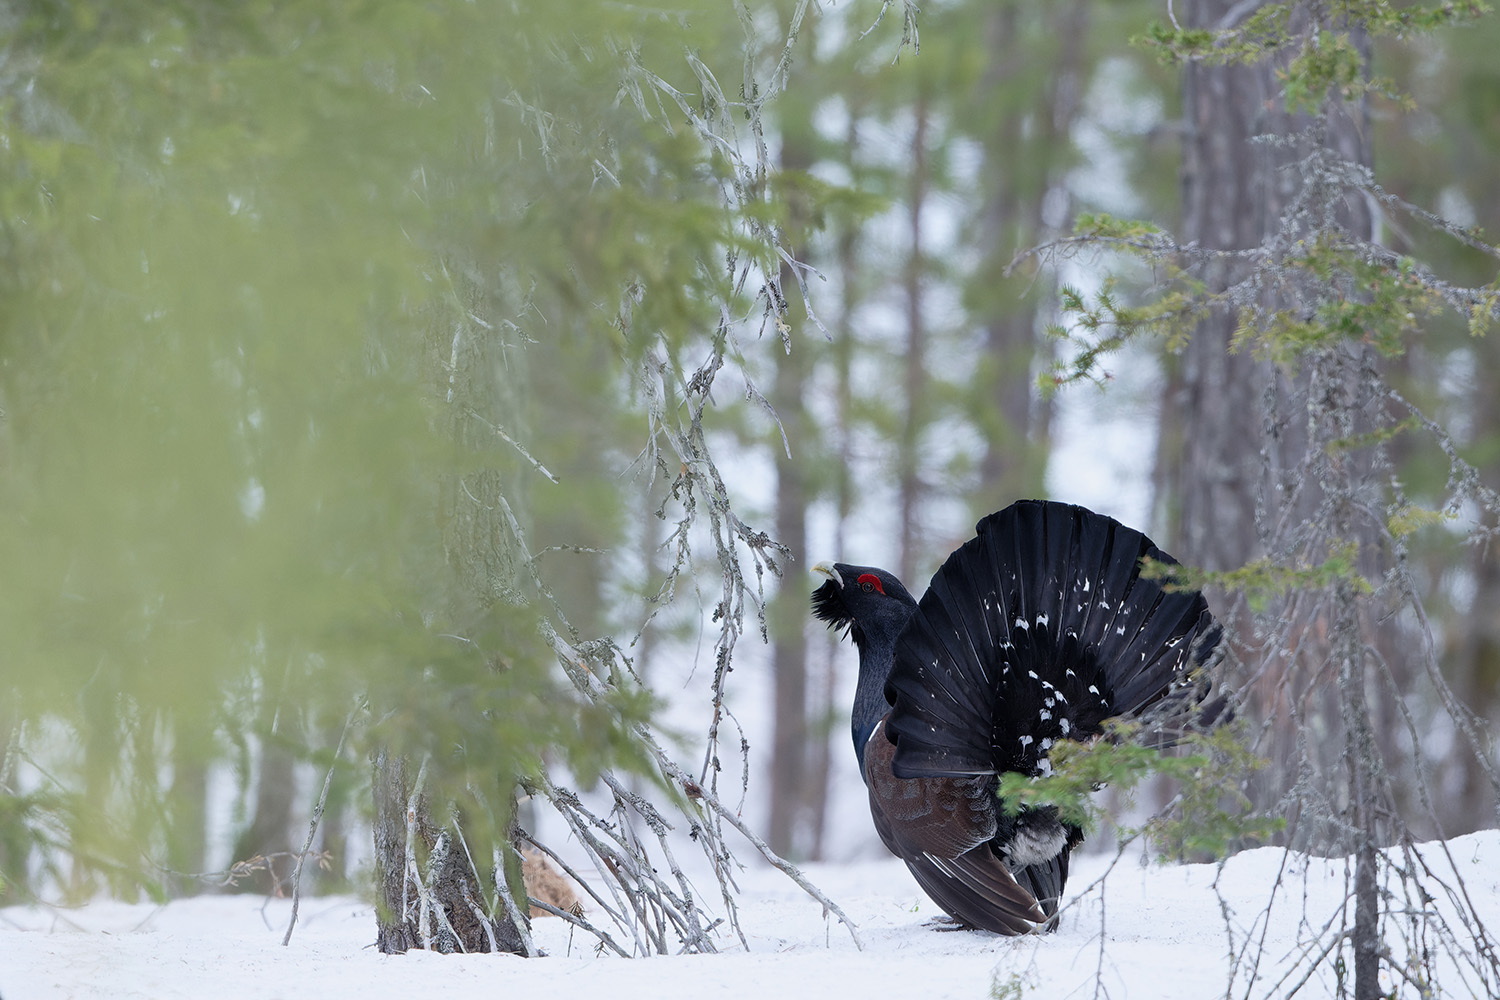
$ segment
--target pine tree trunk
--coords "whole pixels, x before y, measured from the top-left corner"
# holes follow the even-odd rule
[[[978,238],[986,256],[972,297],[983,324],[984,358],[976,375],[985,445],[979,468],[980,515],[1019,498],[1042,495],[1052,402],[1036,398],[1033,369],[1040,347],[1038,310],[1048,297],[1044,289],[1031,288],[1036,275],[1004,275],[1016,253],[1044,241],[1043,207],[1050,195],[1062,193],[1064,167],[1085,84],[1082,78],[1091,2],[1078,0],[1025,10],[1016,0],[994,3],[984,20],[988,59],[983,85],[984,93],[1028,93],[1038,85],[1016,77],[1038,72],[1037,42],[1054,43],[1036,101],[1004,105],[985,130],[985,179]]]
[[[279,896],[284,880],[290,877],[294,861],[273,857],[293,851],[291,826],[292,802],[295,791],[295,759],[287,747],[289,741],[285,732],[278,735],[265,726],[256,784],[254,809],[250,825],[236,839],[232,855],[235,862],[246,861],[257,857],[266,858],[265,876],[258,874],[234,885],[231,892],[263,892]],[[288,713],[278,721],[280,727],[291,726]],[[273,710],[267,709],[266,714],[271,715]]]
[[[862,298],[857,246],[861,230],[859,222],[846,219],[839,228],[836,256],[840,278],[840,302],[836,328],[830,350],[835,386],[835,421],[832,433],[836,457],[833,462],[834,498],[837,514],[832,554],[837,562],[844,558],[844,530],[853,509],[854,497],[850,475],[854,462],[852,410],[853,406],[852,361],[859,343],[853,318]],[[815,727],[810,766],[809,799],[819,804],[812,815],[810,860],[823,860],[834,742],[842,728],[833,723],[843,710],[837,702],[841,652],[836,634],[828,631],[819,646],[818,664],[822,668],[815,686],[819,696],[809,714],[820,723]],[[854,166],[858,161],[862,110],[857,99],[851,102],[844,142],[843,162]]]
[[[8,905],[29,887],[26,880],[26,867],[24,863],[26,848],[24,840],[17,836],[13,841],[15,826],[0,827],[0,872],[6,872],[9,877],[0,880],[0,906]],[[16,788],[13,772],[18,763],[18,749],[21,732],[20,713],[12,704],[0,705],[0,787]],[[0,446],[5,442],[0,435]]]
[[[772,646],[773,674],[773,732],[768,839],[772,849],[783,856],[802,856],[797,849],[797,830],[807,809],[822,804],[807,802],[809,745],[807,669],[805,565],[793,563],[783,578],[774,607],[775,616]],[[779,357],[773,401],[792,448],[791,457],[778,448],[775,523],[776,538],[800,558],[807,552],[806,521],[807,496],[803,478],[803,436],[797,433],[801,420],[806,350],[798,344],[791,353]]]
[[[1378,853],[1384,802],[1379,775],[1382,769],[1366,686],[1368,652],[1371,637],[1361,615],[1363,599],[1352,580],[1342,580],[1332,588],[1329,638],[1338,671],[1337,683],[1343,736],[1343,762],[1348,778],[1347,840],[1341,846],[1355,856],[1354,890],[1355,915],[1352,937],[1355,1000],[1376,1000],[1380,995],[1380,908],[1377,880]],[[1319,358],[1312,361],[1310,377],[1318,406],[1312,410],[1316,442],[1346,439],[1357,431],[1358,393],[1353,364]],[[1353,461],[1329,461],[1323,486],[1331,503],[1330,527],[1336,539],[1356,538],[1360,532],[1352,509],[1369,477],[1369,471]],[[1359,360],[1359,349],[1340,347],[1326,353],[1335,357],[1346,351]]]
[[[1233,349],[1239,317],[1234,308],[1220,307],[1198,325],[1172,371],[1162,409],[1157,472],[1166,548],[1186,563],[1210,571],[1230,571],[1266,554],[1265,539],[1280,527],[1313,517],[1318,501],[1316,489],[1303,490],[1296,510],[1287,509],[1287,498],[1294,495],[1308,441],[1306,371],[1291,379],[1252,351]],[[1311,117],[1286,113],[1275,65],[1265,62],[1250,66],[1189,64],[1183,78],[1186,130],[1182,170],[1183,240],[1211,250],[1242,250],[1262,245],[1280,229],[1283,214],[1304,181],[1292,166],[1299,153],[1290,147],[1253,141],[1259,135],[1289,136],[1312,125]],[[1294,722],[1285,711],[1284,663],[1262,663],[1246,696],[1256,713],[1272,719],[1279,756],[1257,779],[1261,805],[1275,801],[1296,778]],[[1359,109],[1330,108],[1321,140],[1355,163],[1371,161]],[[1182,9],[1185,25],[1220,25],[1226,15],[1247,13],[1235,0],[1191,0]],[[1206,266],[1202,276],[1211,290],[1221,291],[1247,276],[1243,262],[1221,259]],[[1229,621],[1245,663],[1259,663],[1248,613]],[[1343,223],[1356,233],[1369,233],[1370,220],[1362,202],[1340,208]],[[1224,614],[1230,607],[1225,594],[1210,590],[1210,599]],[[1273,311],[1283,304],[1267,300],[1260,307]],[[1320,711],[1338,712],[1331,700]]]
[[[772,402],[787,441],[773,443],[776,462],[775,534],[778,541],[788,547],[797,561],[786,567],[773,610],[772,660],[773,664],[773,726],[768,843],[782,857],[804,857],[810,814],[823,811],[824,803],[811,794],[808,690],[806,553],[807,549],[806,510],[809,500],[805,479],[810,442],[803,394],[810,365],[811,336],[805,336],[778,350]],[[782,100],[780,167],[785,174],[795,177],[812,167],[814,132],[807,103],[789,98]],[[788,200],[788,231],[796,240],[808,223],[805,201],[794,195]],[[784,295],[790,300],[799,286],[790,266],[783,264],[779,278]],[[793,254],[800,258],[804,248],[794,245]]]
[[[903,277],[906,306],[906,340],[903,388],[906,401],[906,413],[898,444],[899,577],[910,585],[916,585],[916,561],[920,544],[917,527],[918,509],[922,493],[920,446],[926,423],[926,332],[923,308],[925,269],[923,246],[922,215],[927,196],[929,155],[927,146],[931,112],[926,94],[919,91],[912,109],[914,124],[910,147],[911,160],[907,202],[909,249]]]
[[[399,954],[422,945],[414,924],[407,918],[408,904],[406,876],[407,807],[409,792],[405,758],[391,755],[382,747],[374,751],[372,788],[374,807],[373,827],[377,929],[377,947],[383,954]]]
[[[500,907],[490,916],[489,894],[453,829],[439,829],[431,819],[424,795],[414,797],[406,760],[381,747],[372,754],[373,778],[377,946],[384,955],[425,948],[445,953],[526,953],[519,930]],[[413,877],[413,858],[425,872],[422,885]],[[408,830],[416,837],[416,843],[408,843]]]
[[[1379,801],[1375,775],[1378,764],[1365,689],[1365,645],[1360,633],[1357,596],[1350,584],[1343,584],[1335,598],[1343,610],[1334,627],[1340,655],[1341,668],[1338,681],[1344,710],[1345,745],[1349,782],[1351,834],[1354,840],[1355,877],[1354,882],[1355,917],[1351,943],[1354,951],[1354,1000],[1375,1000],[1382,995],[1379,982],[1380,937],[1377,874],[1378,857],[1376,835]]]
[[[206,871],[207,830],[206,825],[208,755],[200,745],[193,745],[179,734],[173,748],[173,778],[170,793],[172,808],[171,821],[168,832],[168,867],[175,871],[191,875]],[[201,891],[203,885],[198,879],[184,878],[174,886],[176,893],[184,896],[195,895]]]
[[[1454,644],[1453,671],[1456,691],[1477,716],[1493,725],[1500,721],[1500,614],[1500,561],[1493,546],[1472,548],[1467,560],[1474,586],[1467,613],[1458,617],[1460,632]],[[1500,807],[1483,770],[1469,753],[1460,753],[1455,765],[1462,768],[1463,792],[1450,807],[1458,814],[1450,819],[1450,829],[1470,830],[1500,823]],[[1475,378],[1469,409],[1474,428],[1474,437],[1493,457],[1500,448],[1500,395],[1489,378]],[[1500,338],[1489,336],[1472,345],[1478,359],[1477,371],[1500,371]],[[1500,491],[1500,463],[1492,460],[1478,464],[1479,477],[1487,488]]]
[[[1229,350],[1238,319],[1233,311],[1221,307],[1199,325],[1183,351],[1172,392],[1163,405],[1160,464],[1168,494],[1179,506],[1167,512],[1164,545],[1184,562],[1213,572],[1237,568],[1258,555],[1255,500],[1261,490],[1264,396],[1276,377],[1270,365],[1247,352]],[[1238,250],[1259,245],[1276,221],[1280,199],[1274,193],[1276,171],[1284,158],[1250,142],[1255,135],[1286,129],[1286,116],[1279,114],[1273,66],[1210,66],[1192,63],[1183,72],[1185,135],[1182,172],[1183,240],[1211,249]],[[1216,25],[1237,0],[1189,0],[1181,10],[1185,25]],[[1211,290],[1221,290],[1243,277],[1243,265],[1228,261],[1214,264],[1204,276]]]
[[[1195,329],[1172,380],[1173,393],[1164,406],[1160,476],[1182,505],[1168,516],[1168,547],[1185,562],[1214,572],[1238,568],[1268,550],[1280,558],[1316,558],[1319,551],[1301,542],[1295,527],[1313,522],[1330,543],[1357,542],[1362,560],[1379,558],[1380,538],[1363,537],[1352,511],[1357,492],[1368,489],[1372,472],[1333,454],[1331,443],[1362,431],[1357,373],[1373,363],[1361,346],[1342,344],[1307,352],[1293,381],[1248,350],[1232,350],[1240,317],[1235,309],[1222,307]],[[1320,752],[1347,780],[1348,805],[1335,830],[1290,830],[1303,846],[1352,854],[1355,865],[1353,947],[1354,994],[1357,1000],[1379,997],[1380,917],[1377,871],[1383,807],[1387,804],[1366,688],[1367,650],[1391,640],[1376,626],[1362,621],[1362,597],[1346,580],[1327,594],[1326,616],[1300,624],[1311,646],[1326,641],[1339,671],[1336,691],[1301,674],[1300,657],[1262,657],[1251,647],[1255,633],[1247,614],[1229,622],[1255,683],[1247,693],[1254,714],[1271,719],[1274,760],[1256,794],[1262,809],[1276,804]],[[1211,250],[1236,250],[1314,238],[1332,218],[1359,239],[1368,238],[1371,221],[1363,201],[1324,205],[1317,201],[1298,219],[1282,219],[1291,198],[1315,179],[1291,170],[1296,144],[1252,143],[1255,135],[1305,136],[1357,164],[1371,162],[1361,107],[1329,106],[1323,119],[1287,114],[1272,61],[1246,67],[1190,64],[1184,75],[1187,132],[1183,166],[1183,240]],[[1243,16],[1251,9],[1232,0],[1189,0],[1182,9],[1185,24],[1195,27],[1232,27],[1224,19]],[[1221,291],[1247,275],[1243,263],[1227,260],[1209,264],[1203,277],[1211,291]],[[1298,471],[1307,455],[1323,478],[1311,483]],[[1320,747],[1308,736],[1325,729],[1336,746]],[[1305,729],[1300,734],[1286,700],[1295,699]],[[1257,304],[1267,312],[1286,307],[1272,299]],[[1379,567],[1360,566],[1367,578],[1380,579]],[[1221,593],[1210,600],[1225,608]]]

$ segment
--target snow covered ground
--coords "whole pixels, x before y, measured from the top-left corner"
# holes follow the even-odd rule
[[[725,939],[722,954],[628,960],[602,955],[558,920],[537,920],[534,932],[550,957],[533,960],[505,956],[379,955],[371,946],[375,921],[370,906],[351,898],[306,899],[289,948],[280,944],[291,904],[244,896],[196,898],[161,906],[100,902],[76,909],[34,907],[0,910],[0,995],[6,1000],[69,998],[309,998],[313,1000],[370,1000],[381,997],[443,996],[446,1000],[508,996],[608,997],[614,1000],[666,997],[759,998],[988,997],[997,983],[1015,997],[1092,997],[1097,974],[1113,999],[1222,997],[1228,980],[1226,920],[1240,942],[1252,928],[1267,932],[1254,996],[1283,996],[1308,971],[1303,954],[1340,907],[1347,873],[1342,861],[1305,860],[1269,848],[1240,855],[1224,866],[1144,866],[1128,857],[1114,865],[1101,892],[1091,886],[1111,864],[1107,856],[1078,857],[1069,887],[1074,899],[1057,934],[1010,940],[985,933],[941,931],[929,924],[936,912],[896,860],[809,868],[808,875],[858,922],[864,950],[789,881],[771,869],[745,872],[740,911],[750,950]],[[1489,832],[1449,842],[1452,863],[1433,845],[1424,852],[1440,876],[1461,872],[1476,908],[1492,928],[1500,927],[1500,833]],[[1330,962],[1312,976],[1298,996],[1326,997],[1337,989]],[[1468,983],[1452,978],[1443,984],[1445,996],[1483,995],[1484,985],[1471,973]],[[1282,887],[1268,921],[1261,915],[1279,876]],[[1235,994],[1245,995],[1243,968]],[[1395,931],[1386,945],[1400,950]]]

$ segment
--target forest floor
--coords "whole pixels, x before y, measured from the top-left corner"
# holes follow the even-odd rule
[[[290,946],[281,946],[291,902],[247,896],[205,896],[159,905],[102,901],[76,908],[32,906],[0,910],[0,996],[5,1000],[79,998],[367,1000],[435,995],[450,1000],[519,996],[589,998],[859,998],[1022,997],[1201,998],[1225,995],[1231,981],[1230,950],[1245,954],[1234,975],[1234,996],[1285,996],[1304,979],[1298,996],[1325,997],[1338,994],[1337,964],[1329,959],[1310,972],[1310,962],[1335,935],[1350,874],[1343,860],[1307,859],[1271,848],[1242,853],[1221,866],[1142,864],[1138,854],[1078,857],[1068,886],[1070,901],[1057,934],[1019,938],[937,929],[934,909],[896,860],[809,867],[806,874],[858,923],[862,952],[842,926],[780,874],[765,868],[745,871],[738,906],[749,949],[730,935],[720,939],[721,954],[627,960],[599,954],[591,941],[554,918],[535,921],[535,936],[548,955],[536,961],[507,956],[380,955],[375,948],[372,906],[352,897],[305,898]],[[1427,863],[1451,884],[1456,869],[1476,910],[1492,929],[1500,929],[1500,832],[1490,831],[1423,848]],[[1480,996],[1493,987],[1471,969],[1464,979],[1454,966],[1438,985],[1446,996]],[[1386,945],[1401,956],[1414,926],[1406,915],[1386,927]],[[1426,909],[1453,913],[1448,895],[1437,891]],[[1441,953],[1441,937],[1429,932],[1425,945]],[[1245,990],[1252,964],[1258,984]],[[1393,906],[1404,898],[1392,882]]]

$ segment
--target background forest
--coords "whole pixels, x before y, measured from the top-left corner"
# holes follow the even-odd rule
[[[854,657],[807,617],[808,566],[823,558],[887,565],[916,590],[981,515],[1031,495],[1077,502],[1140,527],[1204,578],[1236,636],[1229,679],[1243,694],[1247,742],[1270,762],[1242,785],[1253,807],[1287,822],[1279,841],[1335,854],[1495,826],[1497,783],[1486,731],[1500,716],[1500,562],[1488,545],[1500,483],[1500,353],[1491,334],[1496,258],[1481,236],[1500,231],[1500,22],[1477,5],[1289,4],[1283,21],[1218,0],[892,3],[216,4],[185,1],[6,4],[0,22],[0,900],[284,891],[305,861],[304,889],[373,891],[381,821],[422,803],[395,850],[427,865],[462,830],[470,880],[488,881],[492,916],[519,886],[513,844],[548,829],[602,858],[648,858],[657,808],[682,817],[721,874],[735,824],[788,860],[849,860],[878,852],[845,740]],[[1360,721],[1331,700],[1328,669],[1283,668],[1356,621],[1372,694]],[[692,893],[643,865],[634,884],[693,942]],[[1371,515],[1326,535],[1295,531],[1346,509]],[[629,815],[646,833],[615,842],[598,818]],[[1379,816],[1356,818],[1361,780],[1379,788]],[[1319,425],[1322,378],[1347,402]],[[1270,56],[1224,64],[1252,43]],[[1192,28],[1229,30],[1210,47]]]

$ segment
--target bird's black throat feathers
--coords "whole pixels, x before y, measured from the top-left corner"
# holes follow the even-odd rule
[[[884,692],[894,659],[897,641],[917,607],[917,603],[901,582],[888,572],[876,568],[839,563],[814,567],[830,578],[813,593],[812,614],[835,630],[845,628],[859,651],[859,672],[852,714],[851,729],[856,753],[863,774],[865,745],[877,724],[892,707]]]

